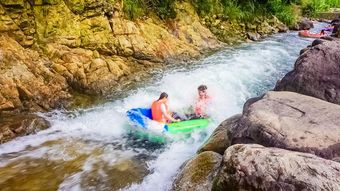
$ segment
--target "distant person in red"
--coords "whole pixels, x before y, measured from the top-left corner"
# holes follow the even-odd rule
[[[198,97],[196,101],[193,109],[195,113],[187,115],[188,118],[191,119],[206,118],[208,117],[207,113],[208,105],[209,105],[211,101],[211,97],[208,95],[207,90],[207,86],[205,85],[200,85],[198,88]]]

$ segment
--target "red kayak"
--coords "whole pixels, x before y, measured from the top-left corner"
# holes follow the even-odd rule
[[[320,38],[324,36],[326,36],[326,34],[314,33],[312,33],[306,30],[302,31],[299,31],[298,35],[302,37],[316,38]]]

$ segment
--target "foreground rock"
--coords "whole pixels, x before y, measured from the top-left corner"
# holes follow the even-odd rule
[[[201,153],[190,160],[186,163],[177,176],[172,186],[172,190],[192,191],[203,190],[211,190],[212,186],[212,181],[215,176],[220,165],[222,159],[221,155],[211,151],[207,151]]]
[[[273,148],[268,148],[258,145],[235,145],[228,148],[223,157],[222,167],[215,180],[213,190],[219,191],[226,190],[240,191],[247,190],[268,191],[275,190],[307,190],[311,191],[324,190],[340,190],[340,163],[335,162],[323,159],[310,154],[305,154],[297,152],[293,152],[281,149]]]
[[[40,130],[47,129],[50,125],[50,123],[44,119],[35,115],[31,114],[15,114],[17,115],[9,114],[0,114],[0,143],[3,143],[11,140],[19,136],[22,136],[34,133]]]
[[[232,144],[239,143],[246,143],[251,142],[270,147],[276,147],[296,151],[311,153],[327,159],[331,159],[340,156],[340,106],[311,97],[291,92],[268,92],[260,100],[248,105],[245,109],[242,117],[238,123],[238,128],[230,129],[228,134]]]
[[[292,91],[311,96],[325,100],[333,103],[340,104],[340,40],[334,40],[332,41],[326,41],[322,43],[304,50],[296,62],[292,71],[286,74],[284,78],[276,84],[275,90],[280,91]]]
[[[198,153],[200,153],[206,151],[213,151],[222,155],[223,155],[225,150],[231,145],[231,141],[230,141],[228,136],[228,132],[231,132],[237,125],[237,123],[241,117],[241,115],[236,115],[229,118],[220,124],[214,131],[210,137],[204,145],[199,149]]]

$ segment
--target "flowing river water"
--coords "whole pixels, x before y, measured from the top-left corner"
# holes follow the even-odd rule
[[[163,74],[155,78],[151,83],[145,84],[128,92],[121,98],[90,108],[71,111],[53,111],[47,114],[41,114],[51,123],[53,127],[33,135],[18,138],[10,142],[0,145],[0,190],[111,190],[168,190],[171,186],[173,179],[181,164],[193,156],[203,141],[195,132],[190,140],[184,141],[178,141],[164,145],[157,145],[135,140],[126,134],[128,123],[126,112],[130,108],[150,106],[151,102],[158,97],[162,90],[169,94],[170,109],[177,111],[182,111],[190,106],[197,95],[196,89],[199,84],[206,84],[213,99],[212,105],[209,112],[213,121],[206,131],[208,135],[225,119],[235,114],[242,112],[242,106],[248,98],[260,95],[273,88],[277,80],[284,76],[292,68],[300,50],[311,43],[314,39],[299,38],[296,32],[290,32],[269,37],[262,41],[253,43],[247,43],[234,47],[225,48],[203,59],[187,65],[169,67]],[[316,31],[324,24],[318,24]]]

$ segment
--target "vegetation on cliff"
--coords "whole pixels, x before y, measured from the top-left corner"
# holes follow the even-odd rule
[[[278,18],[286,24],[294,24],[297,18],[293,8],[292,3],[285,0],[190,0],[190,2],[195,8],[198,13],[201,17],[217,15],[226,19],[232,20],[245,21],[247,22],[252,21],[257,17],[273,15],[277,16]],[[155,13],[162,19],[176,18],[175,6],[173,5],[179,0],[167,0],[163,1],[159,0],[123,0],[124,10],[127,18],[131,19],[135,19],[143,16],[148,15]]]
[[[230,20],[236,20],[248,22],[252,21],[257,17],[272,15],[274,15],[280,20],[286,24],[291,25],[295,24],[300,13],[299,12],[297,7],[300,7],[304,16],[316,16],[317,12],[328,10],[333,7],[340,7],[340,0],[189,0],[191,4],[195,7],[199,15],[203,17],[208,16],[219,15]],[[150,13],[155,13],[162,19],[176,18],[176,13],[174,4],[177,0],[123,0],[124,10],[128,19],[135,19],[146,15],[150,15]]]
[[[318,12],[324,11],[328,11],[331,7],[332,8],[340,7],[340,1],[338,0],[296,0],[301,4],[303,13],[304,15],[312,17],[316,17]]]

